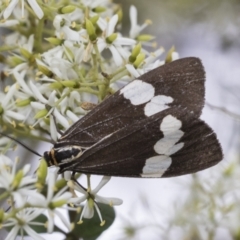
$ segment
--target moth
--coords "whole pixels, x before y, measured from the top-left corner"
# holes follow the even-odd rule
[[[134,80],[106,99],[68,129],[54,145],[52,149],[44,153],[44,157],[50,167],[54,165],[60,167],[59,174],[65,171],[82,172],[80,173],[126,177],[172,177],[196,172],[210,167],[222,160],[223,156],[221,147],[213,130],[203,121],[199,118],[204,105],[205,85],[205,72],[201,62],[198,58],[190,57],[177,60],[154,69]]]

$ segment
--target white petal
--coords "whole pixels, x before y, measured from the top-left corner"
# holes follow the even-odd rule
[[[104,40],[100,38],[99,38],[97,43],[98,49],[100,53],[105,49],[107,45],[105,41],[106,40]]]
[[[103,177],[100,182],[95,189],[91,191],[92,194],[96,194],[99,190],[109,182],[111,178],[110,176],[103,176]]]
[[[44,240],[44,238],[43,238],[36,232],[30,227],[28,225],[24,225],[23,228],[26,232],[28,235],[29,236],[33,238],[31,239],[38,240]]]
[[[5,108],[9,102],[9,101],[13,100],[14,93],[16,92],[17,88],[16,89],[16,84],[13,84],[9,89],[7,93],[4,98],[5,99],[1,99],[1,104],[3,108]]]
[[[21,87],[22,87],[23,91],[24,91],[31,96],[33,96],[33,94],[31,90],[27,85],[26,82],[22,76],[22,75],[15,71],[14,70],[13,74],[16,80]]]
[[[94,215],[94,208],[93,207],[89,207],[88,201],[85,206],[86,206],[85,209],[85,213],[84,211],[83,217],[89,219],[93,217]]]
[[[62,174],[64,175],[64,179],[67,181],[71,180],[72,174],[72,172],[70,171],[66,171]]]
[[[130,8],[130,15],[129,13],[130,17],[131,25],[133,26],[137,25],[137,10],[135,6],[133,5],[131,5]]]
[[[29,197],[28,199],[28,203],[34,206],[41,206],[45,207],[47,205],[46,198],[41,194],[33,190],[27,190],[23,188],[23,189],[20,190],[20,193],[24,195]]]
[[[54,213],[52,211],[48,210],[49,218],[48,217],[47,231],[48,233],[52,233],[54,229]]]
[[[61,32],[61,36],[64,32],[64,39],[70,40],[73,41],[77,41],[77,42],[81,40],[79,32],[73,31],[75,30],[69,29],[71,28],[67,26],[63,26],[65,27],[62,27]]]
[[[68,201],[68,203],[79,204],[83,202],[87,199],[87,195],[80,197],[70,198]]]
[[[23,170],[24,175],[25,175],[30,171],[31,165],[29,164],[25,164],[22,170]]]
[[[55,98],[56,94],[56,92],[57,91],[53,90],[50,95],[48,99],[48,103],[50,106],[54,106],[56,97]]]
[[[124,59],[125,59],[127,63],[128,61],[128,59],[130,55],[131,54],[129,50],[121,46],[118,46],[114,44],[114,45],[119,53],[123,58]]]
[[[17,207],[22,208],[20,207],[24,207],[23,206],[26,202],[26,197],[22,196],[19,192],[14,192],[12,193],[14,200],[14,201],[17,205]]]
[[[55,194],[57,195],[55,197],[54,195],[53,202],[57,201],[55,202],[59,201],[63,201],[67,202],[72,196],[72,193],[68,192],[64,192],[59,195],[59,193]],[[66,190],[67,189],[63,190],[66,191]]]
[[[135,78],[138,78],[140,75],[133,65],[129,64],[126,64],[125,66],[130,74]]]
[[[47,198],[47,201],[49,204],[52,200],[54,193],[54,187],[56,179],[56,172],[49,171],[48,182]]]
[[[61,25],[63,18],[61,15],[56,15],[53,21],[53,26],[57,29],[55,30],[60,30],[62,26]]]
[[[111,35],[112,33],[113,35],[114,30],[118,20],[118,16],[116,13],[110,20],[107,27],[106,31],[106,35],[107,37]]]
[[[16,237],[20,228],[18,225],[15,225],[11,230],[5,239],[6,240],[14,240]]]
[[[134,39],[122,37],[117,37],[115,41],[114,40],[114,44],[125,45],[132,45],[136,44],[136,41]]]
[[[37,0],[28,0],[29,5],[30,5],[39,19],[40,19],[42,18],[44,14],[42,10],[36,1]]]
[[[80,93],[76,91],[72,91],[70,94],[69,101],[69,105],[71,108],[75,107],[75,101],[78,102],[79,102],[81,101],[81,97]]]
[[[59,111],[55,108],[53,112],[54,115],[59,123],[66,129],[70,128],[69,127],[69,123],[66,118],[62,115],[61,115]]]
[[[67,107],[69,107],[68,104],[68,98],[66,97],[60,102],[59,106],[60,104],[60,110],[61,114],[63,114],[64,116]],[[66,90],[68,90],[68,88],[63,89]]]
[[[16,120],[21,121],[25,120],[25,116],[19,113],[13,111],[7,110],[6,112],[5,110],[5,115]]]
[[[79,117],[72,112],[73,111],[67,110],[66,115],[71,119],[73,123],[78,121],[79,119]]]
[[[30,35],[30,37],[28,38],[28,42],[22,46],[25,48],[30,52],[32,52],[33,47],[34,43],[34,34]]]
[[[114,61],[117,66],[121,66],[123,63],[122,57],[120,55],[116,48],[115,48],[112,44],[109,48],[112,54]]]
[[[47,99],[44,98],[42,94],[38,89],[38,87],[34,84],[33,83],[31,80],[29,84],[32,90],[32,91],[37,99],[41,101],[42,103],[46,104],[48,103]]]
[[[173,52],[172,55],[172,61],[174,61],[178,59],[179,59],[179,55],[178,52]]]
[[[60,213],[60,212],[55,210],[55,214],[60,218],[62,222],[70,232],[71,229],[71,225],[69,221],[67,221],[67,218]]]
[[[32,108],[39,110],[45,109],[45,105],[41,103],[37,102],[32,102],[30,103]]]
[[[123,202],[121,199],[117,198],[102,197],[98,195],[95,195],[95,199],[96,201],[101,203],[108,204],[111,206],[117,205],[121,205]]]
[[[138,31],[137,18],[137,10],[135,6],[131,5],[130,10],[130,18],[131,28],[129,34],[129,35],[131,38],[135,38],[136,36],[137,31],[138,33],[137,29]]]
[[[5,10],[4,11],[3,15],[4,19],[7,19],[11,14],[16,5],[17,5],[18,1],[19,0],[12,0]]]

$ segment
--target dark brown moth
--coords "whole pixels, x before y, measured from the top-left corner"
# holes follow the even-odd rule
[[[69,128],[54,145],[50,151],[44,153],[44,157],[49,166],[55,165],[60,167],[59,173],[67,171],[114,176],[129,177],[172,177],[196,172],[210,167],[222,160],[223,156],[221,147],[213,130],[203,121],[199,118],[204,105],[205,85],[205,72],[201,62],[198,58],[190,57],[171,62],[155,69],[134,80],[101,103]]]

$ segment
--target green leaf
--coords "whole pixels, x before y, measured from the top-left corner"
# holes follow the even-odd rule
[[[29,226],[35,231],[38,233],[46,233],[46,231],[47,231],[45,226],[44,225],[40,226],[32,225],[30,224]],[[32,221],[45,224],[48,220],[48,218],[44,215],[42,214],[40,215]],[[9,233],[11,231],[12,227],[6,227],[6,229]],[[23,234],[24,236],[28,236],[28,235],[24,230]]]
[[[38,233],[46,233],[47,230],[45,226],[40,226],[30,225],[31,228]],[[39,215],[36,219],[35,217],[34,222],[42,223],[45,224],[48,220],[48,218],[44,215],[43,214]]]
[[[111,226],[115,218],[115,213],[114,208],[108,205],[98,203],[99,208],[101,212],[103,219],[104,221],[105,219],[105,224],[102,226],[100,226],[100,220],[98,215],[95,209],[94,210],[94,217],[90,219],[83,219],[83,223],[81,224],[77,224],[74,229],[69,235],[73,235],[83,239],[86,240],[94,240],[98,238],[102,233],[103,232]]]

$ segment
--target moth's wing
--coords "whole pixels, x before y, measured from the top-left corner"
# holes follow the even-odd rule
[[[166,64],[143,75],[109,97],[96,107],[89,113],[74,124],[67,130],[59,140],[55,147],[59,147],[70,144],[88,147],[99,141],[106,136],[130,125],[134,122],[148,118],[151,113],[151,105],[149,113],[146,106],[150,101],[157,102],[162,101],[162,105],[155,111],[159,112],[166,108],[178,107],[185,111],[187,111],[197,118],[200,116],[204,101],[204,91],[205,73],[201,61],[197,58],[190,57],[182,59]]]
[[[180,113],[178,108],[165,110],[164,114],[160,113],[151,116],[148,120],[144,119],[118,131],[106,137],[94,145],[89,149],[85,151],[81,157],[73,162],[60,166],[64,171],[68,170],[85,173],[94,174],[128,177],[169,177],[192,173],[199,171],[217,164],[223,158],[221,147],[217,139],[215,134],[209,126],[200,119],[192,118],[191,115]]]

